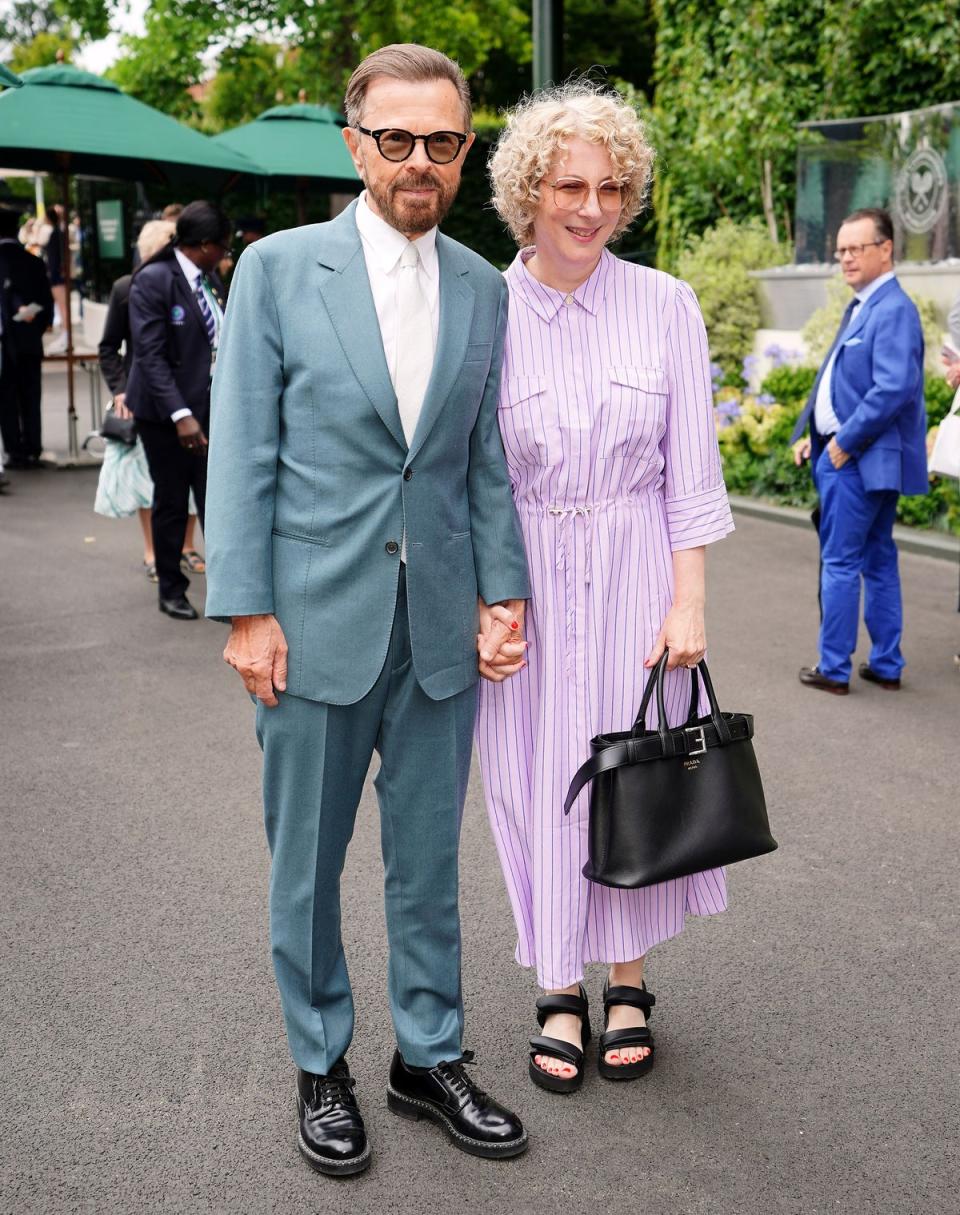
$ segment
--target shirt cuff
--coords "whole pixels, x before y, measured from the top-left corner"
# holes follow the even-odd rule
[[[174,411],[170,416],[170,420],[175,423],[182,418],[192,416],[192,411],[188,408],[184,408]]]
[[[735,530],[725,485],[721,484],[717,486],[677,498],[666,500],[666,522],[672,551],[698,547],[717,541]]]

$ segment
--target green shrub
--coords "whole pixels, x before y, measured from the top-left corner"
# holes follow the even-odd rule
[[[845,309],[850,299],[850,290],[839,273],[827,283],[827,303],[813,313],[802,330],[802,335],[809,361],[819,366],[827,354],[839,327]],[[940,353],[942,339],[942,326],[939,320],[935,303],[928,298],[907,292],[919,310],[925,347],[925,369],[930,376],[941,372]]]
[[[751,353],[755,333],[761,323],[759,287],[747,272],[790,261],[792,254],[788,246],[774,243],[760,219],[738,224],[726,218],[693,240],[678,260],[678,275],[692,286],[698,297],[708,332],[711,358],[720,365],[727,380],[739,382],[743,360]]]

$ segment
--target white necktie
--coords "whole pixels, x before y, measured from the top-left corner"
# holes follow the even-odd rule
[[[398,310],[396,367],[394,382],[403,433],[409,447],[414,435],[433,367],[434,355],[434,343],[430,309],[422,288],[418,271],[420,263],[419,251],[414,243],[408,242],[401,256],[397,300]]]

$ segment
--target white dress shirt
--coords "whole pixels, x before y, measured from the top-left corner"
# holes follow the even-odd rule
[[[837,417],[832,404],[832,373],[837,354],[843,343],[841,339],[834,350],[820,382],[814,409],[814,422],[819,435],[832,435],[841,429],[842,424]],[[863,304],[883,285],[895,277],[895,271],[889,271],[876,278],[855,294],[856,305],[851,315],[850,322],[851,325]]]
[[[386,362],[392,383],[396,386],[398,317],[397,298],[401,257],[409,239],[374,213],[367,204],[365,191],[359,198],[355,216],[379,324]],[[436,227],[414,241],[420,256],[420,264],[417,270],[421,287],[430,309],[433,345],[435,349],[439,331],[439,263],[436,248]]]
[[[175,247],[174,252],[176,259],[188,282],[191,292],[195,294],[203,279],[204,273],[196,264],[183,254],[180,249]],[[205,291],[205,297],[214,317],[216,329],[214,349],[218,346],[223,314],[219,304],[210,291]],[[170,416],[171,421],[175,423],[181,418],[193,415],[189,407],[174,411]]]

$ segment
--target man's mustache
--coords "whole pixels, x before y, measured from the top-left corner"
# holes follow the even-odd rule
[[[391,192],[405,188],[421,188],[425,186],[432,186],[442,192],[443,187],[441,181],[431,173],[427,172],[423,174],[407,174],[392,183]]]

